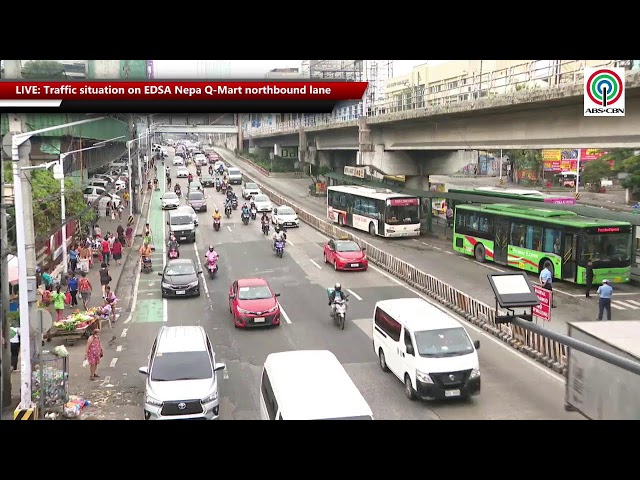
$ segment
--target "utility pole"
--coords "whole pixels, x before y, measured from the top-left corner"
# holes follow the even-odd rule
[[[6,217],[7,213],[7,203],[8,199],[4,196],[5,188],[4,176],[5,174],[5,162],[2,161],[0,167],[0,186],[2,193],[0,196],[0,233],[1,237],[0,246],[1,263],[0,267],[0,276],[2,296],[2,310],[0,313],[2,337],[6,340],[2,349],[0,365],[2,380],[0,383],[0,409],[7,407],[11,404],[11,377],[10,354],[10,345],[9,340],[11,337],[9,328],[10,326],[7,318],[9,310],[9,303],[10,299],[9,290],[8,261],[8,242],[7,221]]]

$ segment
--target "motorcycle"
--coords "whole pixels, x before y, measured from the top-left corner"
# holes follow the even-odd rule
[[[219,257],[217,256],[212,260],[208,260],[207,270],[208,268],[210,278],[213,279],[218,270],[217,262]]]
[[[233,198],[232,201],[232,206],[233,210],[236,210],[238,207],[238,202],[237,198]]]
[[[213,227],[216,232],[220,230],[221,223],[220,219],[214,219],[213,222]]]
[[[216,179],[215,184],[216,191],[219,192],[221,191],[221,183],[219,179]]]
[[[250,217],[250,214],[246,213],[243,213],[242,216],[242,221],[244,225],[248,225]]]
[[[222,184],[220,189],[223,194],[226,194],[227,186],[226,184]]]
[[[257,209],[254,207],[252,207],[250,212],[252,221],[253,220],[256,220],[257,216]]]
[[[172,245],[170,246],[169,247],[168,254],[168,258],[171,259],[175,259],[179,258],[179,251],[177,247],[178,246]]]
[[[176,190],[175,192],[179,199],[180,197],[181,199],[181,190],[177,189],[179,190]]]
[[[146,273],[150,273],[152,270],[152,262],[151,258],[148,257],[143,259],[142,267],[141,272]]]
[[[269,223],[263,223],[262,226],[262,231],[264,235],[268,235],[269,233],[270,228]]]
[[[276,255],[280,258],[284,257],[283,256],[285,243],[283,240],[279,240],[275,242],[275,249]]]
[[[335,307],[335,315],[332,311],[332,316],[337,323],[341,330],[344,330],[345,324],[346,315],[347,303],[346,299],[335,299],[333,303],[334,303]]]
[[[230,217],[232,213],[232,209],[231,206],[226,206],[225,209],[225,214],[227,218],[231,218]]]
[[[198,167],[196,169],[196,174],[197,176],[201,176],[201,169],[202,168]]]

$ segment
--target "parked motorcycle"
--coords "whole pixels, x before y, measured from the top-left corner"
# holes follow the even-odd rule
[[[257,216],[257,209],[254,207],[252,207],[250,212],[252,221],[253,220],[256,220]]]
[[[279,240],[275,242],[275,249],[276,255],[280,258],[284,257],[283,256],[285,246],[285,242],[283,240]]]
[[[207,268],[209,272],[210,279],[213,279],[218,270],[217,262],[219,257],[217,255],[214,260],[208,260]]]
[[[246,213],[243,213],[242,216],[242,221],[244,225],[248,225],[250,219],[250,215]]]
[[[214,219],[213,222],[213,227],[216,232],[220,230],[221,223],[220,219]]]

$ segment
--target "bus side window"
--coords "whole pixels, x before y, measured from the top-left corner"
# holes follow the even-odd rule
[[[543,251],[547,253],[560,254],[560,231],[554,229],[546,228],[544,230],[544,234]]]
[[[542,241],[543,231],[542,227],[530,225],[527,226],[526,248],[533,250],[540,251],[542,250]]]
[[[467,213],[462,210],[458,210],[456,213],[455,217],[456,221],[456,228],[459,230],[463,230],[463,231],[467,229],[468,217],[468,213]]]
[[[525,248],[526,246],[526,225],[514,223],[512,223],[511,228],[511,239],[510,244],[518,247]]]
[[[274,420],[278,411],[278,406],[266,369],[263,371],[262,382],[262,388],[261,386],[262,393],[266,406],[270,420]]]

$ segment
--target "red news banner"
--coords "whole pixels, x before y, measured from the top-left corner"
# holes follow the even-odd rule
[[[0,107],[19,107],[28,105],[54,108],[75,103],[87,107],[91,105],[104,105],[104,102],[115,102],[126,109],[128,103],[135,104],[145,103],[146,108],[154,108],[155,103],[164,101],[172,103],[179,101],[192,103],[205,102],[215,105],[229,103],[232,109],[233,102],[257,102],[262,105],[285,103],[334,104],[341,101],[360,100],[367,88],[367,82],[336,82],[290,81],[273,82],[259,81],[164,81],[88,81],[53,82],[33,81],[2,81],[0,85]]]

